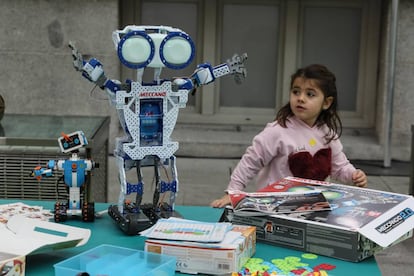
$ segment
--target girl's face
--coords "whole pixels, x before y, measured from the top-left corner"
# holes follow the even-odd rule
[[[294,81],[291,89],[290,96],[290,106],[293,113],[296,117],[300,119],[304,122],[311,127],[313,127],[320,113],[324,110],[328,109],[332,103],[334,97],[327,97],[325,98],[324,94],[317,84],[317,82],[313,79],[308,79],[301,77],[297,77]]]

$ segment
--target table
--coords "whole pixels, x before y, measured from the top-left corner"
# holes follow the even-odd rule
[[[140,236],[128,236],[123,233],[109,216],[106,214],[96,220],[92,223],[88,223],[73,219],[69,219],[65,224],[79,227],[88,228],[93,232],[87,244],[79,247],[64,249],[45,254],[27,255],[26,276],[50,276],[54,275],[54,264],[102,244],[110,244],[140,250],[144,249],[145,238]],[[372,276],[377,275],[382,275],[374,257],[369,258],[359,263],[348,262],[321,256],[314,260],[301,260],[313,267],[322,264],[328,264],[336,266],[332,271],[332,275],[368,275]],[[223,210],[202,206],[177,206],[177,211],[181,213],[184,218],[210,222],[218,222]],[[270,245],[258,242],[256,248],[256,253],[254,257],[261,258],[267,261],[274,259],[283,259],[290,256],[302,258],[303,252]],[[24,203],[31,205],[40,205],[48,209],[52,209],[54,202],[50,201],[29,201],[25,200]],[[107,210],[108,204],[104,203],[97,203],[95,207],[96,211]],[[0,205],[17,201],[0,199]],[[176,273],[176,275],[187,275],[189,274]]]
[[[66,186],[62,184],[56,190],[56,184],[63,171],[57,171],[53,177],[43,178],[40,183],[29,174],[38,165],[44,166],[49,160],[68,159],[71,155],[61,153],[57,140],[62,132],[71,133],[80,130],[84,132],[89,144],[80,150],[80,157],[85,158],[90,158],[99,164],[99,168],[95,168],[91,174],[89,186],[91,191],[92,201],[107,202],[107,185],[109,129],[110,116],[64,116],[17,114],[5,114],[0,123],[0,166],[3,170],[0,174],[0,198],[15,198],[49,200],[58,200],[58,194],[66,194]]]

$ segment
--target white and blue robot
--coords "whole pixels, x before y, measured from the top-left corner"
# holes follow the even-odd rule
[[[137,74],[136,81],[127,80],[123,82],[106,78],[101,62],[94,58],[86,62],[71,41],[69,45],[74,59],[74,68],[81,72],[83,76],[107,92],[110,102],[117,109],[120,123],[126,136],[116,139],[114,155],[116,157],[121,188],[118,203],[109,207],[108,213],[118,224],[125,233],[133,235],[151,226],[161,217],[180,216],[174,210],[174,205],[179,182],[177,176],[175,153],[180,145],[170,138],[175,126],[179,110],[187,105],[188,93],[194,93],[197,88],[212,82],[218,78],[227,75],[233,75],[238,83],[246,76],[246,69],[244,63],[247,58],[246,53],[241,56],[234,55],[231,60],[214,67],[207,63],[198,65],[194,73],[189,78],[179,78],[168,80],[160,78],[162,68],[181,69],[187,67],[192,61],[195,55],[195,46],[189,35],[181,30],[176,28],[165,26],[143,26],[129,25],[121,30],[113,31],[113,39],[118,56],[123,65],[136,70]],[[141,168],[147,166],[154,166],[155,189],[152,204],[142,204],[143,188],[143,180]],[[136,168],[139,183],[129,183],[126,178],[126,171]],[[143,78],[144,70],[152,67],[154,71],[154,77],[152,81],[144,84]],[[170,171],[168,179],[162,180],[159,171],[160,167]],[[126,196],[136,192],[135,202],[126,201]]]
[[[82,131],[78,131],[68,134],[62,133],[62,136],[58,138],[58,143],[62,153],[70,153],[71,157],[66,160],[49,160],[45,168],[38,166],[32,172],[32,176],[40,181],[44,177],[52,177],[55,171],[63,171],[63,180],[67,188],[68,192],[67,200],[59,200],[55,203],[54,214],[54,218],[55,222],[61,222],[66,221],[68,216],[81,216],[82,220],[88,222],[94,221],[95,216],[94,202],[90,202],[87,182],[88,172],[99,166],[93,160],[80,158],[78,154],[80,149],[88,145],[87,139]]]

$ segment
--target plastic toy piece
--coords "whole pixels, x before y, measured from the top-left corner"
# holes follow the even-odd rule
[[[54,214],[54,218],[55,222],[59,222],[66,221],[69,215],[81,215],[83,221],[94,221],[95,215],[93,202],[89,202],[88,189],[86,182],[87,173],[99,165],[94,162],[95,161],[80,159],[78,155],[79,149],[86,146],[88,143],[83,131],[77,131],[70,134],[66,134],[62,133],[62,137],[58,138],[59,147],[63,153],[70,153],[71,157],[67,160],[49,160],[45,168],[38,166],[33,170],[31,175],[40,181],[41,181],[42,177],[48,177],[53,176],[54,170],[63,171],[63,179],[68,191],[68,200],[60,200],[55,203]]]
[[[113,39],[118,56],[123,65],[137,71],[137,81],[127,80],[123,83],[117,80],[112,80],[106,77],[101,62],[95,58],[85,61],[73,43],[69,43],[74,60],[73,64],[76,70],[81,72],[84,77],[107,92],[110,102],[117,109],[120,123],[126,136],[117,138],[114,153],[119,171],[120,191],[118,204],[109,207],[108,213],[119,225],[126,234],[134,235],[156,223],[159,218],[167,218],[171,216],[180,216],[174,210],[175,199],[179,184],[177,174],[175,153],[179,146],[177,142],[170,139],[177,120],[179,109],[185,107],[188,99],[188,93],[194,93],[198,87],[214,82],[218,78],[232,74],[239,83],[246,75],[246,70],[244,64],[247,58],[247,53],[241,56],[235,55],[225,63],[213,67],[208,63],[199,64],[194,72],[190,77],[168,80],[160,78],[162,68],[179,69],[187,67],[195,57],[195,46],[189,35],[179,29],[166,26],[141,26],[130,25],[121,30],[113,31]],[[155,190],[152,203],[142,204],[143,188],[144,184],[141,169],[147,166],[154,167]],[[126,171],[136,167],[138,183],[128,183],[126,177]],[[143,83],[143,76],[145,68],[154,68],[154,79],[148,83]],[[133,193],[137,194],[134,202],[126,201],[126,196]],[[161,168],[166,171],[167,179],[162,179],[159,172]]]

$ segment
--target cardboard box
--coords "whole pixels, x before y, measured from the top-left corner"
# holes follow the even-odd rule
[[[249,258],[254,255],[256,248],[256,231],[255,227],[249,226],[234,225],[231,231],[227,233],[225,239],[220,243],[209,243],[185,242],[166,240],[147,239],[145,243],[145,251],[169,255],[177,257],[176,270],[183,273],[198,274],[198,273],[220,275],[239,271]]]
[[[262,191],[271,192],[280,191],[321,190],[333,209],[329,211],[320,211],[262,216],[243,216],[234,214],[231,208],[226,208],[221,220],[239,224],[256,226],[257,240],[276,245],[350,261],[357,262],[369,257],[382,250],[413,236],[414,223],[414,200],[412,196],[331,183],[327,182],[288,177],[269,186]]]
[[[64,225],[25,217],[20,215],[14,215],[8,220],[7,224],[0,223],[0,271],[1,275],[25,275],[25,255],[44,252],[65,248],[79,246],[85,244],[88,240],[90,236],[90,230],[74,227]]]

